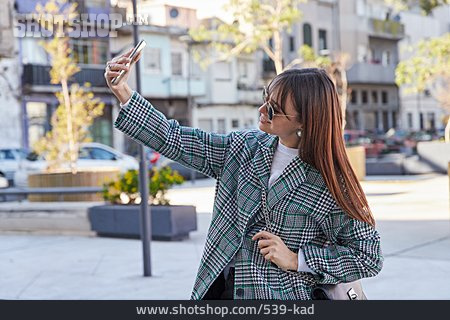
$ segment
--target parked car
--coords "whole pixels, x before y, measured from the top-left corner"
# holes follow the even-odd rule
[[[5,177],[1,176],[0,177],[0,189],[5,188],[7,188],[9,186],[9,182],[8,181]]]
[[[176,170],[186,180],[191,180],[191,173],[194,172],[195,174],[195,179],[211,178],[199,172],[186,167],[179,163],[165,157],[152,149],[148,149],[147,154],[149,169],[154,166],[158,168],[165,166],[169,166],[172,170]]]
[[[21,163],[25,159],[29,152],[25,149],[17,148],[2,148],[0,151],[0,177],[3,177],[7,179],[9,183],[9,185],[13,185],[14,175],[17,170],[18,170]]]
[[[92,142],[93,143],[85,143],[81,145],[77,167],[81,169],[86,168],[105,167],[118,168],[122,172],[132,169],[138,169],[139,167],[138,161],[134,158],[110,147],[104,144]],[[28,175],[32,173],[42,172],[47,168],[47,162],[43,158],[31,152],[22,162],[14,176],[14,184],[17,186],[26,186],[27,184]]]

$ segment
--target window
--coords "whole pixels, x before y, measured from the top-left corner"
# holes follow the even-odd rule
[[[180,52],[172,52],[171,55],[171,59],[172,75],[182,76],[182,53]]]
[[[388,93],[386,91],[382,91],[382,102],[383,104],[387,104],[388,102]]]
[[[112,117],[113,119],[112,112],[112,108],[107,105],[103,110],[103,114],[100,116],[94,119],[94,123],[92,125],[89,129],[89,134],[93,141],[101,143],[106,145],[113,146],[113,138]]]
[[[207,132],[212,132],[213,128],[212,127],[212,119],[199,119],[198,126],[199,124],[199,128]]]
[[[12,150],[0,150],[0,160],[15,160],[15,158],[13,154]]]
[[[109,50],[107,41],[99,40],[72,39],[70,42],[70,46],[72,50],[72,55],[75,60],[78,64],[106,64],[108,58],[108,54]]]
[[[247,78],[248,69],[247,66],[247,62],[245,61],[239,61],[238,64],[239,72],[239,76],[242,80],[242,78]]]
[[[383,51],[382,56],[382,64],[385,66],[389,66],[391,63],[391,55],[390,51],[386,50],[387,51]]]
[[[378,104],[378,92],[376,91],[372,91],[372,103],[374,104]]]
[[[218,119],[218,128],[217,133],[223,134],[227,132],[226,131],[225,119]]]
[[[398,112],[394,111],[392,113],[392,121],[393,119],[392,127],[395,128],[397,127],[397,113]]]
[[[233,119],[232,122],[232,128],[239,128],[239,120],[237,119]]]
[[[359,44],[357,48],[357,61],[360,62],[367,62],[368,58],[367,59],[368,52],[367,47],[364,45]]]
[[[356,104],[357,102],[357,97],[358,91],[356,90],[352,90],[351,95],[351,102],[352,104]]]
[[[413,115],[410,111],[407,115],[407,118],[408,128],[411,129],[413,128]]]
[[[427,115],[427,119],[428,121],[427,125],[427,129],[435,130],[435,114],[433,112],[429,112]]]
[[[145,70],[154,73],[160,73],[161,71],[161,53],[159,48],[147,48],[144,52],[144,56]]]
[[[313,46],[312,39],[312,29],[310,24],[309,23],[305,23],[304,25],[303,23],[303,43],[311,47]]]
[[[112,153],[103,149],[97,148],[86,148],[90,155],[90,159],[97,160],[116,160],[116,156]]]
[[[294,52],[295,50],[295,40],[294,36],[290,36],[289,39],[289,48],[290,52]]]
[[[355,128],[359,128],[359,112],[357,111],[353,111],[353,117]]]
[[[422,112],[420,112],[419,116],[420,130],[423,130],[424,128],[424,116]]]
[[[375,128],[378,129],[379,129],[380,122],[379,121],[378,112],[376,111],[374,111],[375,124]]]
[[[384,131],[385,129],[385,131],[389,129],[388,117],[388,113],[387,111],[383,111],[382,113],[383,129]]]
[[[50,121],[48,112],[48,108],[46,103],[38,102],[26,102],[26,111],[28,123],[28,140],[29,145],[32,145],[45,135],[46,131],[48,131]]]
[[[326,30],[319,30],[319,51],[322,50],[324,50],[328,48],[327,45],[327,35]]]
[[[81,159],[90,159],[90,155],[89,150],[85,148],[81,148],[79,151],[79,153],[78,158]]]
[[[363,104],[367,104],[368,102],[368,92],[365,90],[363,90],[362,93],[362,102]]]

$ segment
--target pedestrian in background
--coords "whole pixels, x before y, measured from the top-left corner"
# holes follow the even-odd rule
[[[130,51],[107,63],[105,77],[110,88],[121,103],[121,109],[114,126],[137,141],[171,159],[217,180],[213,213],[202,257],[190,299],[311,299],[311,289],[316,284],[335,284],[378,275],[383,263],[379,235],[375,228],[375,222],[362,188],[349,162],[344,145],[341,108],[335,86],[323,69],[291,69],[277,75],[263,91],[259,128],[232,132],[228,134],[218,134],[180,125],[177,120],[167,118],[137,92],[133,92],[126,82],[134,61],[129,60]],[[126,76],[118,83],[112,86],[111,81],[121,70],[127,71]]]

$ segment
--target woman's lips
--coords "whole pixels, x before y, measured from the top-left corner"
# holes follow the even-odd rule
[[[264,120],[265,119],[261,116],[260,115],[259,121],[262,123],[270,123],[268,121]]]

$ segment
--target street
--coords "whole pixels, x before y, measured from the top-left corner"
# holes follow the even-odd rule
[[[198,218],[198,231],[191,233],[190,239],[179,242],[152,241],[151,247],[153,277],[143,278],[142,249],[140,240],[117,239],[81,236],[26,234],[0,234],[0,299],[141,299],[145,300],[162,299],[189,299],[201,256],[212,209],[214,193],[214,180],[197,180],[194,185],[188,182],[168,191],[173,204],[192,204],[197,206]],[[374,213],[382,240],[382,249],[385,257],[384,268],[377,277],[362,280],[368,299],[450,299],[450,232],[448,175],[434,175],[414,176],[369,176],[362,184]]]

